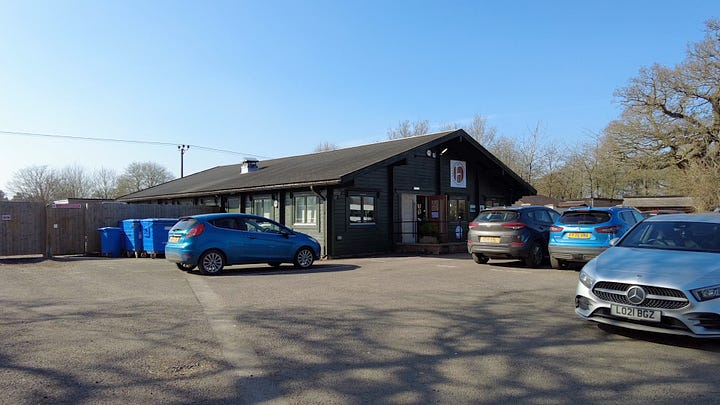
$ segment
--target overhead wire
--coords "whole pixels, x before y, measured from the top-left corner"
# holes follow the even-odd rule
[[[0,135],[14,135],[34,137],[42,137],[91,141],[114,142],[120,143],[143,144],[165,146],[176,146],[181,145],[178,143],[141,140],[134,140],[111,138],[104,138],[81,136],[64,135],[13,131],[4,131],[0,130]],[[240,152],[191,144],[183,144],[194,149],[233,154],[245,156],[249,156],[267,159],[271,157],[248,153]]]

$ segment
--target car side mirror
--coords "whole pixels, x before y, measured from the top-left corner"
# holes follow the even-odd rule
[[[290,232],[286,230],[282,230],[281,232],[280,230],[280,233],[283,237],[288,238],[289,238],[290,234]]]

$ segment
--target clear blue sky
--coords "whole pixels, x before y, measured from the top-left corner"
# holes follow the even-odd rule
[[[267,158],[306,154],[325,141],[344,147],[386,140],[386,132],[403,120],[429,120],[432,130],[447,122],[467,122],[480,113],[503,135],[520,138],[539,122],[549,138],[574,145],[601,131],[620,111],[612,93],[638,74],[639,69],[656,63],[671,66],[683,61],[688,44],[702,40],[705,20],[720,17],[720,6],[715,0],[663,1],[330,1],[151,1],[0,0],[0,131],[158,142],[168,145],[88,141],[0,133],[0,190],[10,193],[7,183],[18,168],[45,164],[57,168],[76,164],[91,170],[104,166],[121,172],[131,161],[155,161],[179,176],[180,155],[175,145],[188,144],[240,153],[234,154],[191,148],[185,155],[185,174],[241,161],[244,156]]]

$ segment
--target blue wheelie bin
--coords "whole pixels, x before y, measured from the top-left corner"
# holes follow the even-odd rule
[[[141,220],[142,227],[144,256],[149,256],[155,259],[158,255],[163,256],[165,252],[165,246],[167,243],[169,235],[169,231],[178,220],[174,218],[150,218]]]
[[[103,227],[97,229],[100,231],[101,239],[101,252],[102,256],[111,257],[120,257],[123,245],[122,240],[122,229],[118,227]]]
[[[124,252],[127,257],[140,257],[143,251],[143,233],[141,221],[140,219],[125,219],[119,222],[123,231]]]

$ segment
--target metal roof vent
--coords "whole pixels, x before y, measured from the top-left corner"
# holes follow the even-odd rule
[[[247,158],[242,162],[241,169],[241,174],[249,173],[250,172],[254,172],[258,170],[258,162],[260,162],[256,159],[251,158]]]

